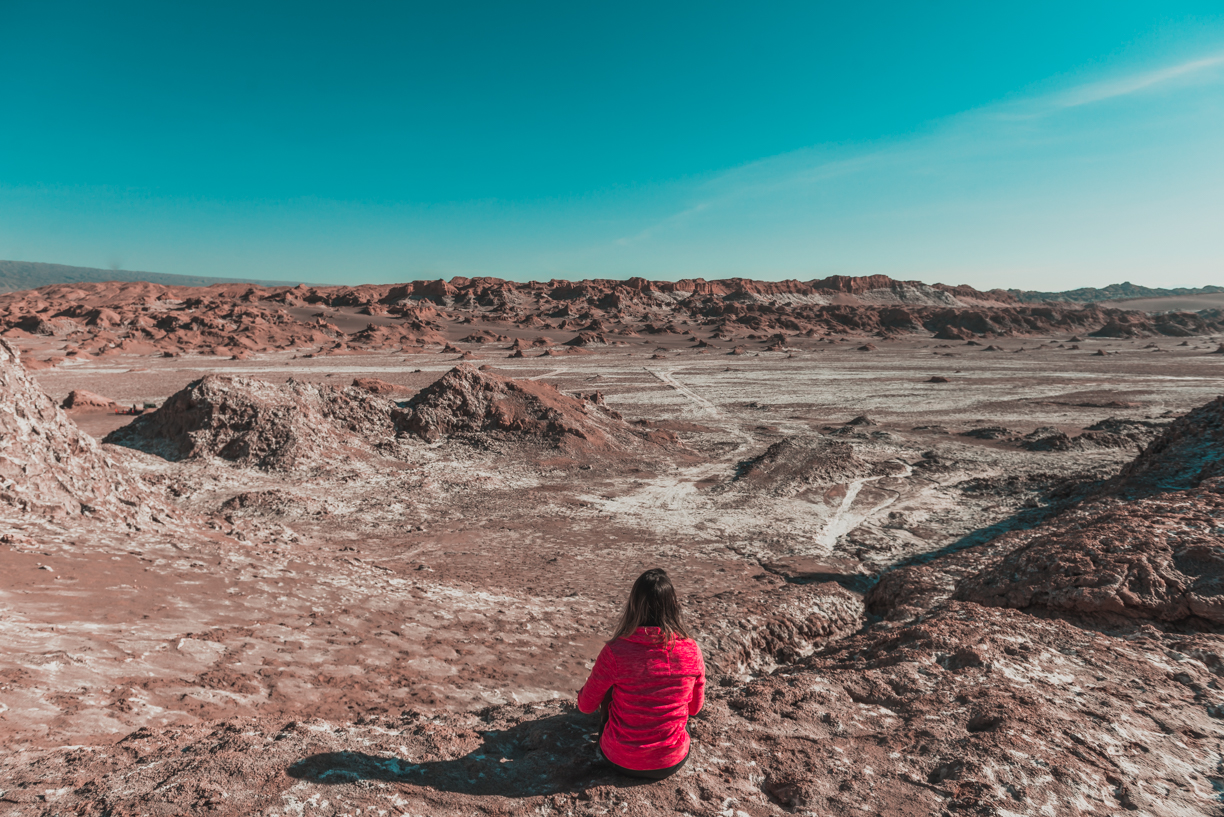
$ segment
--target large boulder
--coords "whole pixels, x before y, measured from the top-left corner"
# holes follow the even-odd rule
[[[62,403],[61,407],[68,410],[113,409],[117,407],[117,403],[111,399],[86,390],[72,390]]]

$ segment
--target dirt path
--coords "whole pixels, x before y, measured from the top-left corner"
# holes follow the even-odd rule
[[[852,531],[868,519],[896,502],[902,496],[899,492],[889,489],[882,489],[889,495],[883,501],[870,503],[868,507],[855,506],[864,486],[885,478],[876,476],[854,481],[845,485],[845,493],[839,506],[834,509],[818,539],[831,552],[836,548],[839,538]],[[905,463],[905,474],[895,475],[905,479],[913,474],[913,469]]]
[[[714,504],[709,498],[702,496],[697,486],[702,481],[721,476],[729,472],[728,459],[731,463],[756,442],[752,436],[743,431],[714,404],[690,388],[676,380],[671,371],[663,371],[642,367],[651,375],[689,399],[703,415],[724,424],[724,429],[739,439],[739,446],[718,461],[681,469],[655,479],[626,495],[600,501],[602,508],[607,513],[657,520],[660,514],[669,515],[671,524],[683,529],[695,529],[698,523],[708,516]]]
[[[728,456],[738,455],[754,443],[752,436],[743,431],[720,409],[714,404],[687,386],[676,380],[671,371],[664,371],[643,367],[646,371],[654,377],[685,396],[702,409],[704,413],[713,419],[730,425],[728,431],[740,439],[741,445],[734,451]]]

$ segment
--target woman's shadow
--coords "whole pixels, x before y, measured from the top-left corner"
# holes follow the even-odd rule
[[[507,797],[522,797],[581,791],[596,785],[632,786],[650,782],[621,776],[595,759],[593,738],[597,723],[591,716],[572,711],[522,723],[505,730],[484,732],[482,745],[467,755],[454,760],[413,763],[394,756],[379,756],[356,752],[332,752],[313,755],[294,763],[286,772],[292,777],[322,784],[340,784],[368,780],[416,784],[442,791],[478,795],[499,795]]]

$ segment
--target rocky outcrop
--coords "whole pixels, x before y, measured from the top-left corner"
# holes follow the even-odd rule
[[[153,499],[141,481],[107,456],[97,442],[78,428],[26,373],[16,349],[0,338],[0,507],[55,518],[86,516],[134,523],[174,515],[168,508]]]
[[[871,614],[893,620],[907,620],[915,618],[941,601],[951,596],[955,589],[956,583],[946,570],[940,570],[921,565],[912,565],[885,572],[864,596],[865,609]]]
[[[1023,448],[1034,451],[1086,451],[1108,449],[1142,449],[1159,436],[1168,424],[1157,421],[1108,418],[1090,426],[1080,434],[1073,437],[1057,429],[1047,427],[1037,429],[1024,437]]]
[[[447,329],[467,343],[504,342],[509,336],[489,329],[471,331],[473,322],[486,320],[581,333],[569,342],[580,347],[613,345],[644,334],[679,334],[707,330],[722,340],[755,340],[763,349],[784,347],[788,338],[852,334],[885,337],[924,331],[946,340],[1072,332],[1122,337],[1206,335],[1224,331],[1224,314],[1218,310],[1154,315],[1096,305],[1024,304],[1005,292],[895,280],[886,276],[834,277],[813,281],[691,280],[671,282],[598,280],[513,283],[487,278],[340,287],[218,285],[206,288],[118,282],[59,285],[0,295],[0,332],[74,339],[81,355],[126,352],[154,354],[199,352],[239,358],[262,352],[310,349],[311,355],[356,351],[389,351],[448,343]]]
[[[395,403],[356,387],[326,387],[292,381],[282,385],[250,378],[212,375],[193,382],[166,400],[162,406],[107,436],[103,442],[134,448],[172,460],[218,458],[236,465],[273,470],[280,470],[322,465],[337,458],[368,455],[395,439]]]
[[[696,637],[705,652],[708,672],[713,677],[727,676],[740,678],[769,671],[781,664],[793,663],[834,640],[849,635],[861,627],[864,619],[862,599],[832,581],[818,584],[785,584],[758,592],[728,592],[694,602],[687,618],[700,624]]]
[[[1187,492],[1176,492],[1127,503],[1093,515],[1083,512],[1054,520],[1038,530],[1039,535],[975,575],[959,582],[955,598],[995,607],[1009,607],[1038,613],[1074,616],[1106,621],[1146,619],[1164,623],[1180,623],[1214,629],[1224,627],[1224,532],[1218,521],[1224,514],[1224,482]]]
[[[377,378],[359,377],[353,380],[351,386],[360,389],[379,395],[396,395],[401,396],[414,393],[416,391],[408,387],[395,384]]]
[[[984,605],[1104,622],[1150,621],[1166,625],[1215,629],[1224,628],[1224,530],[1218,523],[1224,509],[1224,400],[1219,398],[1176,420],[1114,478],[1093,494],[1093,502],[1065,512],[1018,538],[1010,534],[989,546],[995,553],[972,574],[959,580],[954,597]],[[1110,419],[1096,425],[1087,434],[1110,435],[1129,441],[1156,433],[1157,423]],[[960,554],[953,559],[965,560],[970,554]]]
[[[1218,750],[1224,730],[1214,716],[1224,699],[1216,688],[1218,676],[1202,662],[1164,649],[1158,640],[1137,643],[1010,611],[954,602],[940,606],[912,624],[871,629],[734,693],[727,703],[736,715],[719,737],[733,742],[741,718],[760,733],[778,736],[769,744],[775,760],[763,765],[764,790],[784,808],[813,813],[937,814],[941,813],[1090,815],[1135,812],[1157,815],[1210,813],[1213,793],[1180,770],[1190,763],[1201,777]],[[1153,700],[1169,703],[1156,710]]]
[[[741,464],[735,481],[740,487],[764,492],[776,496],[791,496],[806,490],[846,483],[866,477],[873,472],[873,465],[859,457],[852,445],[810,435],[800,435],[786,438],[773,444],[762,454]]]
[[[1110,486],[1110,492],[1120,496],[1137,496],[1157,491],[1191,488],[1206,480],[1224,476],[1224,397],[1220,397],[1174,421],[1165,432],[1150,443],[1136,459],[1125,467]]]
[[[507,378],[489,371],[482,371],[469,364],[462,364],[416,395],[408,404],[401,424],[406,432],[429,442],[453,436],[492,433],[500,433],[553,445],[595,450],[615,450],[633,446],[642,442],[669,443],[675,438],[666,432],[637,430],[604,405],[563,394],[549,384],[538,381]]]
[[[113,409],[117,407],[117,403],[109,398],[84,390],[72,390],[62,403],[61,407],[67,410],[78,409]]]

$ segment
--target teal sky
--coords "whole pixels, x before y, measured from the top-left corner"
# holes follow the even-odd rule
[[[73,3],[0,1],[0,258],[188,274],[354,284],[473,274],[526,279],[633,276],[799,278],[880,273],[935,282],[1057,290],[1126,280],[1154,286],[1224,284],[1224,8],[1218,3],[638,3]]]

